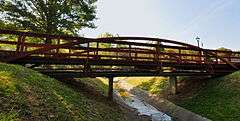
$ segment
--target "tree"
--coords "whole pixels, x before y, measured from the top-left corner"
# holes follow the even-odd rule
[[[231,51],[233,50],[223,47],[219,48],[216,50],[225,51]]]
[[[218,52],[217,55],[223,57],[230,57],[232,54],[232,50],[227,48],[222,47],[220,48],[216,49],[223,52]]]
[[[95,2],[98,0],[0,0],[0,11],[1,15],[0,17],[3,22],[7,24],[16,25],[12,28],[16,29],[17,28],[21,30],[26,30],[40,33],[59,34],[65,34],[76,35],[80,29],[85,28],[83,27],[90,28],[94,28],[96,27],[93,22],[96,18],[96,10]]]
[[[106,33],[103,33],[97,36],[97,38],[103,38],[114,37],[114,35],[108,32],[104,32]],[[100,43],[99,47],[102,48],[102,47],[105,48],[110,48],[111,46],[111,44],[109,43]]]
[[[103,33],[97,36],[97,38],[103,38],[114,37],[114,35],[108,32],[104,32],[106,33]]]

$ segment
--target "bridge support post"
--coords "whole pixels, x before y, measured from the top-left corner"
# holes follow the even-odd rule
[[[109,100],[113,100],[113,81],[114,77],[108,77],[109,83],[108,87],[109,85],[108,90],[108,98]]]
[[[170,86],[171,94],[175,95],[177,92],[177,77],[175,76],[170,76],[169,79]]]

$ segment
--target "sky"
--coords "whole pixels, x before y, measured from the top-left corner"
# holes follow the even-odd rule
[[[100,0],[96,3],[97,9],[97,17],[98,19],[94,22],[97,27],[96,29],[84,29],[79,32],[86,37],[96,37],[101,34],[105,32],[111,33],[115,35],[117,34],[121,36],[135,36],[154,37],[159,38],[170,39],[187,43],[197,45],[196,37],[199,36],[204,48],[217,49],[215,48],[225,47],[234,50],[240,50],[240,0]]]

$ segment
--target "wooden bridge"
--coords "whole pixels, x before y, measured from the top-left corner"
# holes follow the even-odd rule
[[[176,41],[156,38],[136,37],[120,37],[98,38],[90,38],[66,36],[43,34],[5,30],[0,30],[0,61],[8,63],[20,64],[38,71],[45,74],[56,77],[105,77],[134,76],[193,76],[212,75],[214,76],[227,74],[239,70],[240,66],[240,52],[212,50],[200,48],[196,46]],[[51,40],[51,43],[45,44],[47,40]]]

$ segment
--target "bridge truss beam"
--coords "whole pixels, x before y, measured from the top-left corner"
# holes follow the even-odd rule
[[[57,74],[62,72],[74,75],[76,74],[84,76],[99,76],[104,75],[108,76],[112,74],[117,76],[146,75],[166,75],[170,74],[175,75],[194,75],[195,73],[213,75],[219,75],[232,72],[238,70],[240,59],[240,52],[224,51],[213,50],[200,48],[196,46],[176,41],[156,38],[136,37],[121,37],[99,38],[89,38],[77,37],[58,35],[40,34],[28,32],[24,32],[5,30],[0,30],[1,37],[0,42],[2,48],[0,48],[0,60],[9,63],[14,63],[27,65],[31,64],[35,66],[29,66],[44,73],[50,71]],[[50,65],[54,67],[50,70],[46,70],[43,65]],[[50,44],[44,44],[46,39],[51,39],[52,43]],[[10,34],[11,38],[8,38]]]

